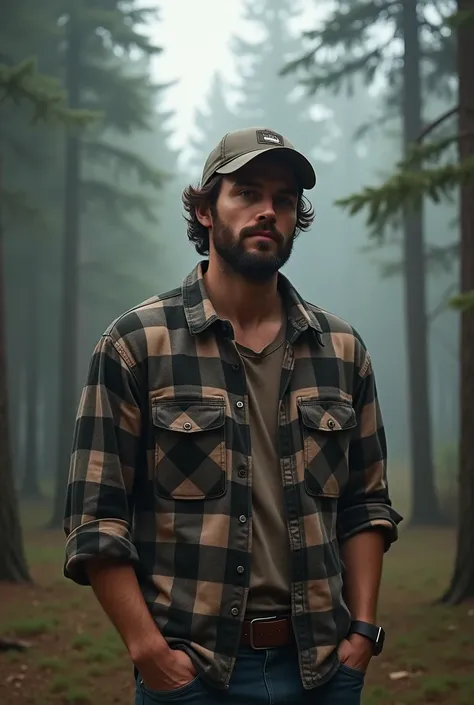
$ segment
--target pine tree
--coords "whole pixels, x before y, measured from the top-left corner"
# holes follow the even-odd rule
[[[148,130],[153,112],[154,88],[144,67],[147,58],[160,52],[138,28],[146,23],[152,12],[149,8],[140,9],[139,3],[104,0],[92,4],[86,0],[76,1],[64,21],[65,39],[65,83],[71,107],[103,111],[102,129],[82,140],[73,135],[67,137],[65,161],[65,191],[63,275],[62,296],[60,374],[61,379],[60,414],[63,426],[59,439],[56,491],[51,527],[61,526],[77,397],[78,344],[78,302],[79,246],[81,234],[80,212],[84,209],[102,209],[102,213],[119,232],[127,231],[131,237],[143,235],[135,231],[130,216],[137,214],[151,223],[156,218],[150,196],[143,192],[148,188],[161,188],[164,174],[129,150],[118,146],[102,135],[105,128],[110,133],[128,134],[133,130]],[[141,186],[132,191],[123,185],[123,181],[130,183],[130,178]],[[133,53],[138,53],[140,59],[132,61]]]
[[[244,18],[252,28],[252,35],[260,35],[256,41],[252,42],[240,37],[235,37],[232,46],[240,71],[239,89],[240,95],[235,111],[243,125],[259,125],[273,129],[285,135],[295,143],[308,145],[311,156],[317,158],[329,148],[331,143],[330,131],[325,120],[317,120],[310,114],[315,105],[300,88],[296,87],[293,78],[280,76],[278,70],[281,65],[295,56],[300,48],[300,39],[291,29],[291,24],[301,13],[305,6],[301,0],[292,3],[287,0],[246,0],[244,4]]]
[[[383,119],[400,118],[403,126],[402,144],[405,151],[421,130],[423,89],[434,89],[443,96],[449,87],[448,41],[443,38],[441,12],[448,12],[453,5],[451,0],[435,3],[430,0],[390,0],[386,2],[339,0],[320,29],[305,33],[310,46],[306,54],[286,64],[281,75],[303,72],[303,83],[311,94],[329,89],[337,92],[352,81],[354,76],[363,75],[368,85],[381,78],[387,85]],[[409,402],[409,423],[411,439],[412,493],[412,524],[443,524],[443,516],[436,496],[432,450],[428,373],[428,365],[425,252],[423,242],[423,212],[421,208],[414,212],[402,214],[399,223],[403,232],[403,255],[405,282],[405,316],[407,331],[407,359],[409,370],[408,390]],[[400,46],[400,55],[394,55],[394,47]],[[436,71],[439,77],[438,84],[432,79]]]
[[[29,217],[36,213],[27,202],[4,189],[2,150],[3,136],[0,132],[0,330],[0,482],[2,489],[0,496],[0,581],[19,582],[30,582],[31,578],[28,569],[24,551],[22,533],[12,465],[6,366],[6,329],[4,313],[4,297],[3,264],[5,211],[7,207],[16,216]],[[90,116],[76,114],[68,109],[63,94],[49,78],[36,72],[34,61],[27,61],[19,65],[0,64],[0,104],[22,104],[26,102],[33,110],[33,122],[46,121],[63,123],[70,129],[82,126],[90,120]]]
[[[367,187],[360,193],[339,201],[341,206],[349,209],[351,215],[367,210],[367,224],[377,236],[384,235],[406,207],[414,211],[420,209],[423,198],[428,198],[438,204],[455,192],[459,193],[461,238],[460,249],[461,269],[460,292],[452,301],[452,305],[461,311],[461,399],[459,451],[459,522],[456,560],[450,586],[441,599],[447,604],[456,604],[474,597],[474,458],[472,451],[472,429],[474,425],[474,164],[474,85],[472,81],[472,67],[474,63],[474,0],[458,0],[458,12],[450,20],[450,25],[457,28],[457,66],[459,91],[458,104],[427,126],[411,149],[407,158],[401,161],[396,172],[379,187]],[[432,139],[436,130],[451,125],[451,131],[438,139]],[[452,127],[453,115],[458,117],[457,129]]]
[[[192,153],[188,163],[192,173],[199,177],[206,159],[221,137],[228,132],[243,126],[242,120],[229,108],[228,97],[229,87],[223,79],[220,71],[216,71],[213,75],[205,108],[199,108],[195,111],[194,124],[196,132],[190,140],[190,146]]]
[[[3,202],[5,226],[4,256],[5,260],[5,294],[7,303],[12,300],[14,315],[7,316],[7,353],[14,354],[15,366],[10,366],[9,386],[16,391],[10,395],[12,439],[12,458],[23,496],[38,498],[40,494],[41,449],[43,426],[39,388],[43,369],[41,337],[47,339],[49,331],[55,324],[55,317],[49,320],[45,330],[41,312],[47,289],[55,275],[44,276],[50,264],[45,252],[58,240],[58,224],[60,207],[62,131],[57,129],[67,107],[57,76],[58,55],[57,1],[53,0],[37,3],[33,0],[7,0],[0,8],[0,43],[4,65],[4,79],[9,81],[11,99],[2,106],[1,130],[4,166]],[[21,269],[23,275],[20,279],[16,273]],[[47,467],[52,464],[49,456]],[[47,113],[48,120],[41,119]]]

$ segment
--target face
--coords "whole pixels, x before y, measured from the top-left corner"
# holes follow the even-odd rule
[[[269,280],[289,260],[294,242],[299,193],[291,168],[275,156],[268,154],[255,159],[237,172],[224,178],[215,208],[208,214],[210,229],[210,254],[214,251],[231,270],[249,280],[261,282]]]

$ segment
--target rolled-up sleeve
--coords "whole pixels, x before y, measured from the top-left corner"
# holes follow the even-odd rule
[[[354,405],[357,421],[350,444],[349,453],[349,480],[339,500],[338,515],[338,538],[341,543],[357,533],[377,528],[384,532],[386,551],[398,537],[398,525],[404,518],[392,507],[387,478],[387,450],[386,439],[371,359],[369,353],[365,351],[363,362],[359,370]]]
[[[64,575],[78,584],[89,585],[85,564],[90,559],[100,555],[133,563],[139,559],[131,537],[131,499],[141,435],[141,419],[139,386],[127,358],[110,336],[104,334],[94,350],[79,404],[75,427],[69,472],[64,519],[64,528],[66,539]]]

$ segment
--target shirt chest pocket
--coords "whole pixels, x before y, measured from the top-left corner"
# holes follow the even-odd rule
[[[183,399],[152,400],[152,419],[154,428],[155,448],[155,485],[158,495],[168,499],[191,500],[201,500],[219,497],[225,493],[227,478],[226,466],[225,425],[226,410],[224,398],[212,398],[196,400]]]
[[[299,398],[298,402],[303,440],[304,464],[304,482],[307,493],[316,496],[339,497],[343,490],[348,478],[349,470],[348,456],[352,431],[357,424],[355,412],[350,403],[328,400]]]

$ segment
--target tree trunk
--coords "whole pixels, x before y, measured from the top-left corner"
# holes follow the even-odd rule
[[[39,318],[38,303],[40,299],[40,285],[39,281],[40,269],[40,256],[38,245],[35,237],[29,256],[28,294],[26,303],[27,309],[27,327],[28,333],[26,363],[26,398],[27,402],[25,414],[26,422],[26,434],[28,451],[24,460],[24,471],[21,497],[31,499],[40,499],[42,495],[39,483],[38,420],[39,359]]]
[[[4,281],[2,216],[0,207],[0,489],[0,581],[21,582],[31,582],[25,557],[20,519],[12,466],[11,449],[8,420],[9,416],[7,387],[6,358],[6,326],[4,310],[4,297],[5,285]],[[0,198],[2,190],[2,165],[0,152]]]
[[[460,422],[459,517],[456,561],[450,587],[442,598],[443,602],[453,605],[474,597],[474,457],[472,436],[474,427],[474,308],[461,313],[461,387],[460,391],[461,407]],[[460,160],[474,157],[474,83],[472,79],[472,68],[474,64],[474,27],[472,20],[458,29],[458,65],[459,87],[459,134],[470,136],[459,141],[459,154]],[[469,184],[463,185],[460,190],[461,245],[460,252],[461,278],[461,293],[474,292],[474,184],[472,180]],[[458,0],[458,11],[474,11],[474,0]]]
[[[409,421],[412,490],[412,507],[411,524],[427,526],[445,523],[439,506],[436,492],[432,451],[431,416],[429,397],[428,324],[426,304],[423,229],[423,210],[415,212],[404,210],[404,228],[405,314],[407,342]],[[403,120],[405,149],[417,139],[422,129],[421,100],[419,19],[416,0],[403,0],[404,61],[403,76]]]
[[[49,528],[58,528],[62,526],[76,408],[77,333],[78,325],[78,272],[80,200],[80,139],[72,133],[68,133],[66,144],[65,175],[64,243],[62,272],[63,276],[60,327],[60,385],[59,416],[61,425],[58,440],[58,448],[54,505]],[[66,83],[69,108],[80,108],[80,29],[71,8],[68,25],[68,42],[66,64]]]

